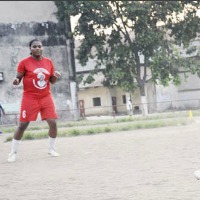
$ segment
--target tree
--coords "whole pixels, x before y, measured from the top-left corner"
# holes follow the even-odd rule
[[[74,43],[73,36],[71,28],[71,22],[70,18],[72,14],[67,12],[66,13],[66,9],[65,5],[69,6],[73,3],[70,1],[68,1],[66,5],[65,2],[59,1],[55,1],[56,6],[57,5],[59,12],[59,14],[56,14],[59,19],[63,24],[65,32],[66,42],[67,50],[68,54],[69,76],[70,84],[72,103],[72,111],[75,119],[78,119],[79,117],[78,104],[77,89],[76,72],[75,67],[74,48]]]
[[[58,8],[57,15],[61,17],[80,15],[74,34],[76,36],[82,36],[80,49],[77,57],[82,65],[86,65],[89,58],[95,59],[97,63],[95,69],[92,73],[97,73],[100,66],[105,65],[103,72],[106,78],[104,85],[110,87],[116,85],[129,92],[134,91],[135,87],[140,87],[141,99],[142,103],[146,103],[145,84],[147,80],[147,69],[151,69],[152,75],[152,80],[156,83],[160,83],[166,86],[170,81],[177,85],[180,83],[179,73],[180,69],[191,70],[191,62],[182,56],[178,47],[181,46],[185,48],[189,47],[190,41],[196,37],[198,32],[200,32],[198,11],[200,7],[199,1],[79,1],[71,3],[68,1],[54,1]],[[194,72],[199,71],[199,65],[192,68]],[[147,113],[147,107],[145,107],[143,112]]]

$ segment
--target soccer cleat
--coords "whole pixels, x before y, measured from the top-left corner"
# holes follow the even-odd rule
[[[197,180],[200,180],[200,170],[198,170],[194,172],[194,176],[195,176]]]
[[[53,157],[58,157],[60,155],[53,149],[51,150],[49,150],[49,155],[51,155]]]
[[[16,160],[16,153],[10,153],[8,157],[8,160],[6,161],[11,162],[15,162]]]

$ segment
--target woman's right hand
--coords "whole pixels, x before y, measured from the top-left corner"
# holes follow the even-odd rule
[[[20,84],[19,78],[15,78],[13,81],[13,85],[19,85],[19,82]]]

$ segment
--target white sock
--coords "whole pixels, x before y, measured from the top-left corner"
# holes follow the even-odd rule
[[[17,140],[13,138],[11,146],[11,153],[17,153],[17,151],[19,144],[21,140]]]
[[[49,142],[49,150],[55,150],[55,140],[56,138],[49,137],[48,144]]]

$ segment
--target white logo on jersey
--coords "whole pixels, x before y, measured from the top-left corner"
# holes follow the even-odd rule
[[[46,88],[47,84],[47,81],[45,81],[46,74],[50,74],[49,73],[46,69],[42,68],[36,68],[38,69],[34,70],[34,73],[37,74],[37,80],[33,79],[33,83],[35,87],[39,89],[43,89]]]
[[[26,118],[26,110],[23,110],[22,113],[22,118]]]

